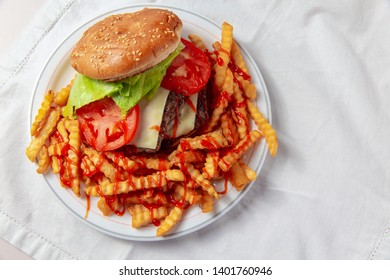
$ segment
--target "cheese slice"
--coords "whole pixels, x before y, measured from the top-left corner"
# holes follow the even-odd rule
[[[140,114],[138,128],[136,133],[130,144],[139,148],[156,149],[158,143],[159,131],[163,116],[165,105],[170,91],[160,87],[151,100],[144,98],[138,103],[140,107]],[[190,96],[188,101],[184,105],[181,111],[179,122],[176,131],[176,137],[178,137],[186,134],[193,130],[195,126],[196,112],[198,96],[198,93]]]
[[[198,98],[198,94],[194,94],[190,96],[189,96],[188,100],[185,103],[181,111],[181,113],[178,126],[176,130],[176,137],[178,137],[186,134],[192,131],[195,126],[196,112]]]
[[[170,91],[160,87],[157,91],[154,96],[151,100],[144,98],[138,103],[139,105],[140,112],[138,128],[136,133],[130,144],[135,146],[141,148],[155,149],[158,142],[159,130],[162,120],[165,105]]]

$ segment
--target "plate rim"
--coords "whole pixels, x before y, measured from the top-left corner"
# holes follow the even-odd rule
[[[195,232],[217,221],[236,206],[249,191],[253,186],[256,180],[249,183],[241,193],[218,213],[213,213],[211,217],[205,221],[180,232],[172,232],[162,237],[152,236],[131,236],[108,230],[82,217],[66,203],[61,198],[53,188],[48,180],[47,175],[43,176],[53,193],[63,207],[79,220],[97,230],[109,236],[115,237],[124,240],[132,241],[151,242],[169,240],[185,236]],[[86,28],[91,23],[111,14],[128,9],[143,8],[150,7],[177,10],[198,17],[211,24],[215,27],[221,30],[221,26],[211,19],[201,14],[179,7],[171,5],[166,5],[154,3],[138,3],[140,4],[127,5],[107,11],[88,20],[81,24],[70,32],[53,50],[44,64],[41,70],[34,86],[30,103],[30,128],[33,121],[33,109],[35,97],[42,78],[52,59],[60,49],[69,39],[72,36],[82,28]],[[242,51],[253,66],[262,88],[262,96],[266,104],[268,122],[272,125],[272,114],[270,98],[264,79],[257,64],[245,47],[237,38],[236,41]],[[268,154],[266,147],[264,147],[262,153],[255,169],[257,176],[259,176]],[[253,149],[260,145],[256,144]]]

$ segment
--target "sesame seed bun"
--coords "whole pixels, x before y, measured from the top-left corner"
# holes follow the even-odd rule
[[[110,16],[95,24],[85,31],[81,39],[73,48],[70,59],[72,67],[78,72],[91,78],[107,81],[117,81],[143,72],[155,66],[169,56],[177,47],[180,41],[182,27],[182,23],[178,16],[168,10],[146,8],[138,12],[115,15]]]

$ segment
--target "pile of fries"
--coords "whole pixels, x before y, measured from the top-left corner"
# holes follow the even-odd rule
[[[127,209],[132,217],[132,227],[137,228],[151,224],[157,225],[157,236],[163,236],[170,232],[180,220],[184,211],[190,206],[198,204],[204,213],[212,211],[214,203],[226,190],[219,192],[215,189],[214,182],[225,179],[238,191],[242,190],[247,184],[256,179],[256,173],[240,159],[257,141],[265,138],[271,156],[276,156],[278,148],[276,132],[255,105],[256,91],[238,45],[233,39],[233,27],[225,22],[222,26],[222,41],[213,43],[213,51],[209,51],[197,35],[189,35],[190,40],[207,54],[213,66],[213,81],[218,96],[210,120],[200,135],[188,138],[182,138],[174,151],[168,154],[161,152],[152,154],[140,153],[132,153],[130,148],[119,151],[99,152],[82,141],[78,120],[62,116],[62,111],[67,102],[72,83],[56,93],[51,90],[46,94],[31,128],[32,141],[26,150],[27,157],[38,164],[37,172],[43,174],[51,168],[53,173],[58,174],[62,186],[71,189],[78,197],[84,197],[89,201],[90,196],[99,197],[97,206],[104,215],[123,215]],[[256,125],[257,129],[250,129],[251,118]]]

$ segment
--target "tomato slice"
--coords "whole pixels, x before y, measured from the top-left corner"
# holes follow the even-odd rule
[[[80,108],[76,112],[77,118],[80,124],[80,128],[82,132],[84,140],[92,147],[99,151],[115,150],[129,143],[133,138],[138,128],[139,116],[139,106],[137,105],[130,110],[125,117],[122,117],[120,109],[111,98],[106,97],[106,98],[93,102]]]
[[[181,39],[181,40],[185,47],[176,57],[168,68],[165,76],[161,84],[161,86],[169,90],[188,96],[197,93],[205,87],[210,77],[211,67],[207,57],[203,52],[193,44],[185,39]]]

